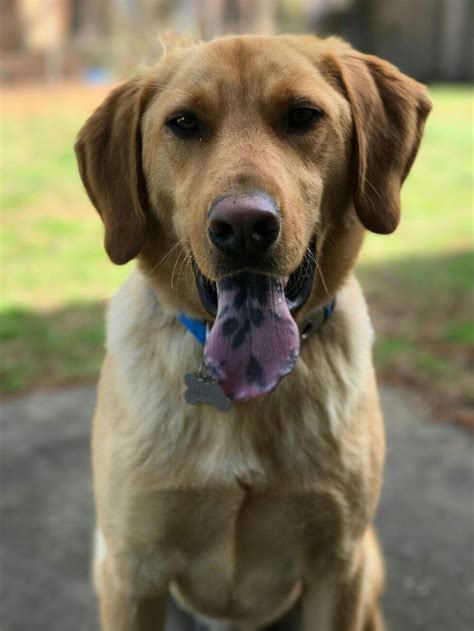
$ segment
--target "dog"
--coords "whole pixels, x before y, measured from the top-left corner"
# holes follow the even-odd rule
[[[120,265],[137,258],[137,267],[112,300],[107,315],[107,351],[99,383],[92,444],[97,533],[94,573],[104,631],[164,631],[169,593],[178,605],[211,627],[252,631],[273,624],[297,606],[301,631],[381,631],[384,622],[379,602],[384,580],[383,560],[371,522],[379,497],[384,457],[384,432],[371,356],[373,334],[365,302],[353,270],[366,230],[382,234],[393,233],[400,219],[400,188],[413,163],[431,105],[424,87],[380,58],[360,53],[338,38],[231,36],[167,51],[155,67],[144,71],[114,90],[82,127],[75,148],[83,184],[105,227],[105,248],[111,260]]]

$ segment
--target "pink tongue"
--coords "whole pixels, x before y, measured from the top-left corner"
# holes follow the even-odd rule
[[[272,391],[283,377],[291,372],[299,354],[300,344],[298,328],[289,311],[284,293],[284,279],[261,274],[241,273],[217,282],[218,308],[216,319],[205,344],[204,353],[205,363],[212,378],[219,383],[227,396],[235,400],[245,400],[261,396]]]

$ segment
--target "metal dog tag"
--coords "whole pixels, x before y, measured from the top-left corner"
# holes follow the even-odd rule
[[[231,406],[231,401],[227,398],[222,389],[216,382],[197,373],[187,373],[184,377],[184,381],[188,389],[186,391],[184,395],[185,399],[189,404],[194,405],[198,403],[207,403],[213,406],[222,412],[227,412]]]

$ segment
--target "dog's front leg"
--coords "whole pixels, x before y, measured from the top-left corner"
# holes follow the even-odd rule
[[[302,631],[336,631],[336,626],[337,586],[334,580],[328,578],[323,580],[319,576],[317,580],[311,580],[307,582],[303,593],[302,602],[302,620],[303,624]]]
[[[323,578],[319,576],[317,580],[308,582],[303,593],[303,631],[361,631],[365,630],[376,631],[384,631],[383,618],[378,605],[378,599],[381,587],[381,569],[376,567],[377,558],[372,559],[372,564],[368,563],[365,553],[367,546],[363,546],[359,564],[344,576],[340,574],[338,578]]]
[[[136,595],[127,593],[120,588],[106,560],[102,565],[100,595],[101,631],[164,631],[166,604],[166,593],[140,597]]]

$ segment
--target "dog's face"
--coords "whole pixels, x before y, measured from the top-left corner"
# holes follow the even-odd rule
[[[350,174],[351,114],[349,103],[326,79],[304,51],[295,46],[295,40],[248,38],[229,38],[184,50],[162,61],[163,65],[175,68],[163,90],[150,104],[143,118],[143,166],[152,208],[171,217],[174,237],[188,243],[197,268],[211,280],[244,269],[288,276],[298,268],[317,230],[321,230],[322,196],[349,204]],[[236,226],[243,217],[250,226]],[[236,216],[231,211],[237,205]]]
[[[120,264],[136,256],[165,301],[173,302],[192,314],[214,315],[248,298],[250,326],[260,330],[265,311],[289,322],[288,309],[296,320],[335,293],[355,261],[365,227],[384,234],[394,230],[399,220],[399,189],[415,157],[430,104],[421,86],[378,58],[361,55],[339,40],[284,36],[275,38],[229,37],[167,53],[156,68],[118,88],[84,126],[76,146],[83,181],[92,200],[105,222],[105,246],[112,260]],[[257,303],[262,314],[251,320]],[[291,343],[284,353],[295,353]],[[277,295],[285,294],[282,308]]]

